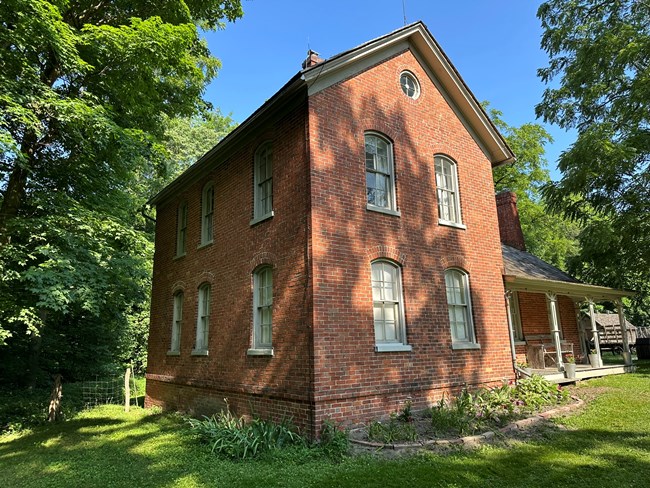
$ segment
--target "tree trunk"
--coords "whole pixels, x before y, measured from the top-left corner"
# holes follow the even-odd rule
[[[22,204],[25,193],[27,178],[27,170],[17,164],[9,176],[7,187],[3,197],[2,204],[0,207],[0,244],[10,243],[11,239],[11,235],[8,229],[8,224],[10,220],[17,216],[19,210]]]

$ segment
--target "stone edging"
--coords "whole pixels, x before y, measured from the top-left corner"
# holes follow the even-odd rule
[[[366,447],[400,450],[405,449],[417,449],[429,446],[445,446],[462,445],[471,447],[479,445],[482,442],[495,437],[498,433],[507,433],[525,429],[538,424],[552,417],[572,411],[584,405],[583,401],[575,396],[571,398],[577,402],[572,404],[563,406],[543,412],[537,415],[519,420],[512,423],[495,431],[488,431],[482,434],[450,439],[433,439],[417,443],[401,444],[386,444],[354,439],[350,439],[351,443]]]

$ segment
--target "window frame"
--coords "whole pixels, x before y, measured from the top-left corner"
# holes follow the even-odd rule
[[[273,269],[271,265],[264,265],[257,268],[253,273],[253,317],[252,346],[247,352],[248,355],[257,356],[273,356],[274,352],[273,343]],[[268,324],[269,342],[263,341],[264,332],[263,328],[265,325],[263,320],[264,314],[264,309],[270,311],[270,323]],[[265,293],[268,299],[265,303],[261,302],[263,285],[266,289],[270,288],[270,293]],[[264,286],[263,279],[269,279]]]
[[[201,242],[199,247],[205,246],[213,243],[214,237],[214,220],[215,194],[214,182],[208,182],[204,187],[202,191],[201,206]],[[211,196],[211,207],[208,203],[208,196]]]
[[[399,264],[388,259],[381,258],[372,261],[370,269],[371,273],[370,277],[373,317],[373,330],[375,342],[375,352],[389,352],[412,351],[412,346],[407,343],[405,312],[402,279],[402,270]],[[378,340],[376,314],[376,308],[379,303],[383,308],[387,302],[397,306],[395,317],[398,322],[395,327],[396,340],[385,340],[386,332],[384,329],[384,340]],[[393,285],[394,300],[376,300],[375,289],[375,283],[387,283],[384,281],[375,282],[374,277],[375,267],[379,265],[384,266],[389,266],[394,271],[395,281]]]
[[[523,332],[523,325],[521,319],[521,315],[519,301],[519,295],[517,291],[513,290],[510,295],[509,302],[510,300],[510,318],[513,328],[514,336],[513,338],[516,343],[525,343],[525,338]]]
[[[253,176],[254,184],[253,194],[254,199],[253,208],[253,218],[250,223],[250,226],[274,216],[273,203],[273,145],[270,140],[260,145],[255,153],[254,158]],[[265,197],[270,199],[270,209],[263,208],[263,194],[262,188],[266,183],[270,184],[270,196]],[[270,165],[270,170],[265,179],[261,181],[261,168],[263,164]]]
[[[181,336],[183,313],[183,307],[184,295],[183,291],[177,291],[173,296],[172,325],[171,329],[170,346],[167,355],[180,355]]]
[[[366,131],[364,134],[364,160],[365,178],[366,208],[369,210],[400,216],[400,213],[397,207],[394,156],[394,149],[393,142],[387,137],[379,132],[371,131]],[[374,138],[384,142],[387,146],[387,159],[388,173],[376,169],[377,165],[375,163],[375,169],[368,169],[368,153],[366,149],[369,138]],[[368,177],[369,173],[382,175],[388,179],[387,190],[387,206],[381,206],[374,203],[370,203],[369,196]],[[372,190],[378,190],[375,186]]]
[[[465,229],[466,227],[463,223],[462,217],[458,173],[458,163],[451,158],[443,154],[436,154],[434,157],[434,165],[436,192],[436,196],[438,213],[438,224],[449,226]],[[444,171],[446,165],[450,168],[449,178],[451,181],[451,188],[440,185]],[[453,219],[444,218],[445,213],[444,208],[450,208],[455,214]],[[445,205],[443,195],[446,191],[449,197],[447,200],[449,204]]]
[[[402,93],[410,99],[415,100],[419,99],[421,92],[421,87],[418,79],[415,74],[408,70],[405,70],[400,73],[399,82]],[[404,77],[408,79],[412,82],[413,86],[413,95],[409,95],[407,89],[404,84],[402,80]]]
[[[196,334],[194,347],[192,351],[192,355],[208,355],[208,347],[211,309],[211,283],[202,283],[198,289],[197,312]]]
[[[188,207],[187,202],[182,202],[177,209],[177,228],[176,251],[176,257],[181,257],[186,255],[187,245],[187,237],[188,215]]]
[[[473,316],[473,312],[471,296],[471,289],[469,281],[469,274],[464,270],[460,268],[449,268],[444,272],[445,288],[445,293],[447,306],[450,331],[452,342],[452,349],[479,349],[480,345],[477,340]],[[466,298],[464,303],[454,303],[450,300],[449,287],[447,280],[448,275],[454,273],[460,274],[462,283],[462,290]],[[450,318],[452,307],[463,307],[465,320],[464,327],[464,332],[468,339],[460,339],[456,338],[455,329]]]

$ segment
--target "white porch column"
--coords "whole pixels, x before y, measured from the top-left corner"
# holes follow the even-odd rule
[[[618,299],[617,302],[617,306],[619,318],[620,327],[621,327],[623,346],[623,351],[626,365],[630,365],[632,364],[628,338],[628,333],[622,300]]]
[[[557,296],[551,293],[546,293],[546,296],[549,302],[551,324],[551,331],[556,351],[556,359],[558,371],[562,371],[564,367],[562,359],[561,344],[558,315]]]
[[[511,352],[513,364],[513,370],[516,370],[516,351],[514,341],[514,325],[512,320],[511,311],[511,302],[512,290],[506,290],[505,294],[507,317],[509,329],[509,335]]]
[[[595,316],[594,303],[592,299],[586,298],[589,308],[589,316],[590,318],[592,335],[594,343],[594,348],[596,351],[599,366],[602,367],[602,360],[598,334]]]

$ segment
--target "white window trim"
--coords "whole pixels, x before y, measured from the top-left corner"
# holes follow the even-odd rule
[[[201,206],[201,240],[199,248],[213,243],[214,237],[214,217],[215,197],[214,182],[209,182],[204,187],[202,191]],[[206,204],[207,200],[206,198],[207,194],[210,189],[212,190],[212,208],[208,209]],[[211,221],[212,236],[208,236],[208,227],[206,224],[206,219],[209,213]]]
[[[267,344],[260,342],[262,334],[261,327],[259,281],[261,272],[270,272],[271,276],[271,303],[270,301],[271,314],[273,314],[273,268],[269,265],[263,265],[256,269],[253,275],[253,320],[252,343],[252,347],[247,350],[247,355],[254,356],[273,356],[274,352],[273,345],[273,316],[271,316],[271,342]]]
[[[183,202],[178,206],[177,211],[177,227],[176,250],[176,258],[182,257],[186,255],[187,245],[188,209],[187,202]],[[181,240],[181,234],[184,237]]]
[[[195,342],[194,348],[192,351],[192,355],[199,355],[208,356],[209,331],[210,327],[211,305],[211,285],[208,283],[203,283],[198,290],[198,297],[197,318]],[[202,323],[202,310],[206,308],[205,301],[207,298],[207,319],[203,325]],[[200,332],[203,332],[203,337],[200,343],[199,340]]]
[[[396,195],[396,183],[394,159],[394,147],[392,141],[382,134],[374,131],[366,131],[364,134],[364,186],[366,193],[366,209],[397,216],[401,216],[401,215],[397,206]],[[384,141],[388,146],[388,164],[390,172],[389,177],[390,182],[389,187],[390,194],[388,199],[389,207],[383,207],[372,204],[369,203],[367,199],[367,176],[368,170],[366,166],[365,152],[366,140],[368,136],[376,137]]]
[[[399,79],[400,87],[404,95],[413,100],[417,100],[421,94],[421,87],[418,79],[415,74],[408,70],[405,70],[400,73]],[[404,90],[402,82],[402,77],[405,76],[410,78],[414,85],[414,92],[413,96],[408,95]]]
[[[471,288],[469,284],[469,274],[461,268],[448,268],[445,272],[445,295],[448,313],[450,305],[446,290],[446,276],[448,272],[455,271],[460,273],[463,277],[463,283],[465,294],[467,300],[466,309],[467,307],[468,332],[469,340],[458,340],[454,338],[453,331],[451,327],[451,323],[449,323],[449,328],[452,340],[452,349],[480,349],[480,345],[477,340],[475,327],[473,317],[473,309],[471,297]]]
[[[173,301],[172,324],[170,342],[170,348],[167,355],[179,355],[180,353],[181,337],[183,310],[184,293],[180,291],[173,295]],[[176,341],[173,339],[176,338]]]
[[[515,343],[524,344],[526,343],[524,338],[523,331],[523,326],[521,320],[521,314],[519,302],[519,296],[517,291],[512,291],[510,298],[510,318],[513,328],[514,336],[513,338]]]
[[[400,265],[388,259],[376,259],[371,262],[371,271],[370,282],[372,295],[372,265],[379,263],[387,263],[397,269],[398,305],[399,333],[401,340],[390,342],[378,342],[375,330],[374,315],[374,297],[372,297],[373,317],[373,333],[375,336],[375,352],[379,353],[386,352],[405,352],[412,351],[412,346],[407,343],[406,328],[404,300],[402,281],[402,270]]]
[[[447,156],[440,154],[434,155],[434,169],[436,189],[436,195],[438,215],[438,223],[442,225],[466,229],[466,227],[463,223],[462,216],[460,197],[458,173],[457,163],[452,159]],[[452,171],[452,189],[438,187],[437,159],[448,162],[450,164]],[[453,202],[456,213],[456,220],[453,221],[442,218],[442,214],[441,210],[442,202],[439,193],[442,191],[453,192]]]
[[[273,205],[273,171],[274,167],[273,156],[273,148],[271,142],[265,142],[256,150],[254,158],[253,176],[254,182],[254,201],[253,218],[250,222],[251,226],[268,219],[274,216]],[[270,151],[271,157],[271,178],[270,176],[271,184],[271,212],[261,213],[261,197],[259,187],[260,182],[259,179],[259,165],[261,153],[267,149]]]

